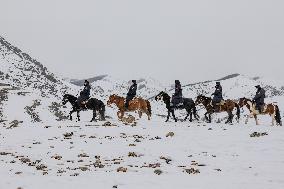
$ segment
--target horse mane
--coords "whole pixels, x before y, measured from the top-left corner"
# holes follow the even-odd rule
[[[206,95],[198,95],[197,98],[204,98],[206,101],[211,100],[213,100],[209,97],[204,96]]]
[[[78,98],[73,95],[69,94],[65,94],[64,97],[69,98],[76,98],[76,99]]]
[[[116,98],[123,99],[125,98],[116,94],[113,94],[109,97],[115,97]]]
[[[248,98],[244,97],[242,98],[240,98],[246,101],[252,102],[252,100]]]

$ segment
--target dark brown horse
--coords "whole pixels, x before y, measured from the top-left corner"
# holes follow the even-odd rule
[[[245,122],[246,124],[248,123],[248,119],[254,117],[256,122],[256,125],[259,125],[257,117],[257,115],[270,115],[272,118],[272,126],[274,126],[275,119],[277,124],[278,125],[282,126],[281,117],[280,113],[279,108],[277,105],[273,104],[266,104],[263,108],[262,112],[260,114],[259,110],[256,110],[255,104],[252,100],[245,98],[241,98],[239,101],[239,106],[241,107],[245,106],[250,112],[250,113],[248,116],[247,114],[247,118]]]
[[[232,112],[233,112],[234,108],[237,108],[237,114],[236,112],[237,118],[238,121],[240,117],[240,109],[239,105],[235,102],[231,100],[227,100],[217,106],[219,106],[219,110],[217,112],[215,109],[212,104],[212,100],[210,97],[202,96],[204,95],[199,95],[197,98],[195,103],[196,105],[201,104],[205,107],[206,110],[205,117],[208,122],[211,123],[211,114],[216,113],[227,112],[229,116],[226,122],[227,123],[232,123],[233,118],[234,116]],[[209,117],[206,116],[209,115]]]
[[[119,110],[117,113],[118,118],[121,119],[123,118],[125,112],[129,112],[138,111],[139,117],[141,118],[143,113],[147,114],[148,118],[149,121],[151,117],[151,106],[149,101],[141,98],[135,98],[129,102],[129,106],[127,110],[125,108],[125,98],[114,94],[110,96],[108,101],[107,104],[109,107],[111,104],[115,104],[118,108]]]

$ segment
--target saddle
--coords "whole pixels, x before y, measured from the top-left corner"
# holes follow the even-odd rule
[[[220,102],[215,104],[215,105],[214,107],[213,102],[210,103],[212,104],[210,104],[213,108],[215,112],[219,112],[221,108],[221,106],[224,106],[226,102],[225,100],[221,100]]]
[[[87,109],[86,104],[88,103],[89,99],[88,100],[82,101],[80,105],[82,107],[80,108]]]
[[[183,109],[184,107],[184,106],[183,102],[181,102],[177,104],[170,103],[170,106],[176,109]]]
[[[254,110],[255,108],[256,113],[261,114],[264,112],[267,107],[267,105],[265,104],[262,105],[258,108],[255,102],[253,105]]]
[[[221,100],[221,102],[220,103],[216,103],[217,106],[221,106],[225,105],[226,101],[225,100]]]

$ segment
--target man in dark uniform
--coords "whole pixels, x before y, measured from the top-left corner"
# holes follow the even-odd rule
[[[256,105],[256,110],[259,110],[260,114],[262,111],[262,107],[263,107],[265,103],[264,102],[265,96],[266,98],[265,91],[264,89],[259,86],[261,85],[256,85],[258,86],[254,86],[258,89],[257,90],[255,97],[254,96],[253,101]]]
[[[80,92],[80,96],[78,97],[77,102],[80,108],[82,105],[85,106],[85,100],[86,102],[90,97],[90,93],[91,87],[89,83],[89,81],[85,80],[84,85],[84,89]],[[83,107],[85,108],[87,107]]]
[[[212,95],[214,96],[212,100],[212,104],[214,109],[216,110],[214,111],[219,111],[219,108],[216,106],[218,102],[219,103],[223,100],[222,91],[222,87],[220,83],[221,82],[216,82],[215,91]]]
[[[132,84],[130,88],[129,89],[128,93],[127,94],[125,105],[125,107],[127,110],[129,106],[129,102],[136,96],[137,89],[137,85],[136,80],[132,80]]]
[[[178,107],[180,103],[181,105],[183,102],[183,97],[181,84],[179,80],[175,80],[175,92],[172,97],[172,103],[174,107]]]

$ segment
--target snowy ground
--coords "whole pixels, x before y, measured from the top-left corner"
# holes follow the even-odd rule
[[[284,132],[283,127],[271,127],[268,118],[264,125],[255,126],[253,121],[248,125],[244,125],[242,120],[240,124],[228,125],[213,123],[213,124],[181,122],[177,123],[164,123],[164,119],[154,116],[151,122],[142,118],[135,127],[123,125],[114,119],[109,121],[115,126],[102,126],[103,122],[94,123],[84,122],[77,123],[68,121],[51,124],[29,124],[23,123],[14,128],[0,127],[0,189],[15,189],[19,187],[23,189],[66,188],[70,189],[81,188],[87,189],[96,188],[161,188],[211,188],[226,189],[231,188],[284,189]],[[269,134],[258,137],[249,137],[254,132]],[[116,172],[119,167],[127,168],[127,172]],[[162,175],[154,174],[154,170],[162,170]],[[72,137],[64,137],[64,134],[73,132]],[[192,167],[196,174],[187,173]],[[174,136],[165,137],[169,132],[173,132]]]

